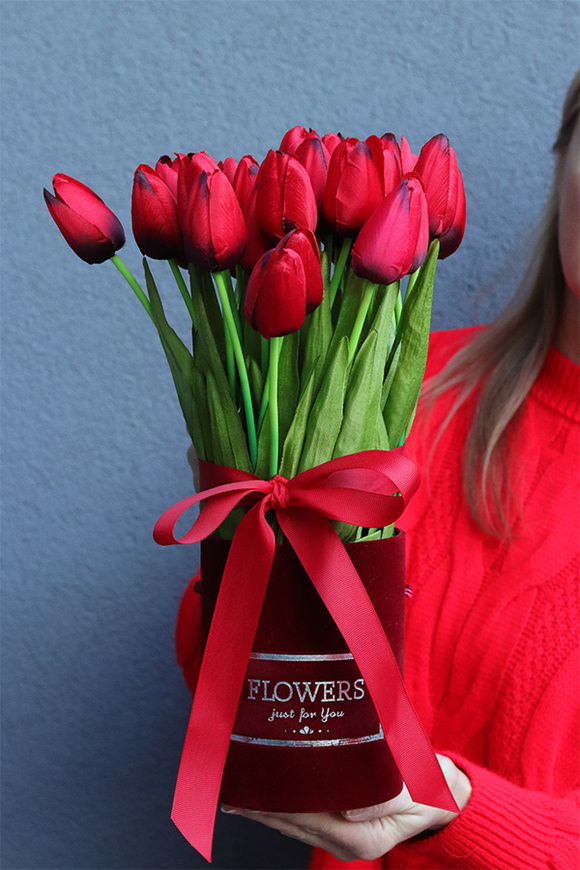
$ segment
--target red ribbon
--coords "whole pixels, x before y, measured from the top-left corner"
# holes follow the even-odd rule
[[[383,527],[396,521],[418,485],[418,471],[400,450],[386,451],[372,450],[338,458],[301,473],[289,480],[277,475],[268,481],[235,469],[200,462],[203,475],[217,485],[177,503],[161,516],[154,528],[154,539],[161,544],[195,544],[211,534],[240,502],[256,501],[240,521],[232,540],[204,652],[175,789],[172,818],[184,837],[209,861],[221,781],[233,725],[274,556],[276,538],[264,514],[273,509],[278,522],[342,634],[368,687],[390,750],[414,801],[459,812],[426,734],[409,699],[393,653],[367,593],[329,519],[371,528]],[[201,513],[187,534],[177,540],[174,535],[175,523],[189,508],[203,500]]]

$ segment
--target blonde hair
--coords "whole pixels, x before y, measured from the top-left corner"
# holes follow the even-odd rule
[[[573,135],[580,108],[580,71],[569,86],[563,106],[561,124],[553,150],[557,157],[552,188],[543,215],[533,255],[516,293],[504,311],[453,357],[440,374],[425,384],[424,401],[430,402],[451,388],[457,388],[457,397],[443,426],[474,392],[481,390],[465,446],[464,461],[464,492],[471,514],[480,528],[492,535],[510,537],[509,508],[513,501],[513,493],[506,473],[509,444],[522,406],[545,361],[550,346],[555,340],[566,287],[558,247],[559,186],[566,149]]]

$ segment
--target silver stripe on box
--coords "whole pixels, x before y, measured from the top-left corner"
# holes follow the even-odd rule
[[[277,661],[300,662],[344,661],[353,660],[353,653],[319,654],[273,654],[267,653],[253,652],[249,655],[251,660]]]
[[[314,740],[294,740],[272,739],[248,737],[236,734],[232,734],[230,739],[233,741],[248,744],[281,747],[308,747],[315,748],[344,746],[368,743],[382,740],[384,736],[381,728],[376,734],[353,738],[345,738]]]

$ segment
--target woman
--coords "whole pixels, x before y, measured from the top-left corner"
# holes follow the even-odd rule
[[[316,846],[312,867],[348,867],[336,860],[371,859],[371,866],[437,868],[580,868],[578,849],[578,418],[580,326],[580,126],[579,122],[580,78],[577,74],[568,91],[555,150],[557,160],[554,183],[534,257],[513,303],[490,327],[433,335],[422,408],[408,443],[408,453],[422,469],[424,482],[403,517],[409,540],[408,576],[414,592],[408,610],[406,681],[411,698],[431,738],[461,813],[457,815],[413,803],[407,791],[381,806],[339,814],[291,815],[252,813],[225,807]]]

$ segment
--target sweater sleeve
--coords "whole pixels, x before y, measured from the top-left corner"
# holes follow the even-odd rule
[[[422,858],[426,867],[431,861],[437,866],[483,870],[506,868],[510,870],[575,870],[580,866],[579,839],[579,795],[577,791],[564,798],[555,798],[513,784],[486,769],[452,753],[446,753],[471,781],[473,790],[470,800],[461,815],[439,832],[426,838],[401,844],[397,849],[405,865],[405,857],[410,858],[413,866],[419,866],[416,860]]]

